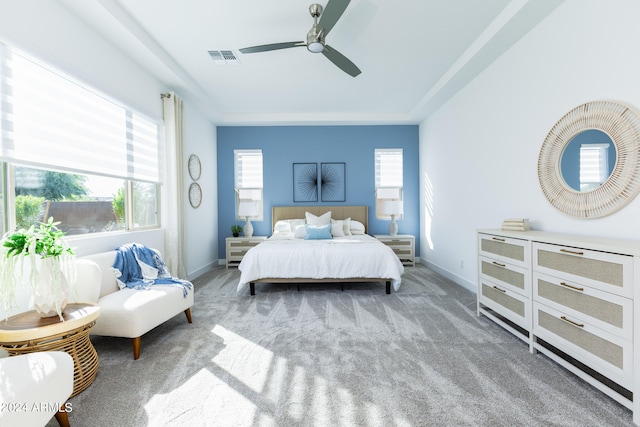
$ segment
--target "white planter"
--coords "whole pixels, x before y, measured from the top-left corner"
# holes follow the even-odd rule
[[[60,315],[66,306],[68,301],[69,293],[69,285],[62,268],[60,259],[56,258],[38,258],[36,261],[36,273],[32,272],[31,279],[36,281],[32,283],[32,291],[33,305],[36,312],[42,317],[50,317]]]

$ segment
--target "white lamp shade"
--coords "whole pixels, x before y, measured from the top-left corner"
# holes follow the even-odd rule
[[[391,201],[387,201],[383,202],[383,204],[382,209],[384,214],[391,215],[401,215],[403,212],[403,202],[398,200],[393,200]]]
[[[238,216],[243,217],[250,217],[257,216],[258,213],[257,208],[257,204],[254,202],[240,202],[238,206]]]

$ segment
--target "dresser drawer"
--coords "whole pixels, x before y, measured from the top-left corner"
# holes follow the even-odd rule
[[[230,260],[241,260],[250,248],[230,248],[228,252],[228,256]]]
[[[556,277],[579,283],[608,292],[627,297],[633,297],[633,257],[629,256],[550,244],[534,242],[533,247],[533,260],[534,270]]]
[[[632,341],[626,340],[597,328],[581,318],[575,317],[547,306],[534,302],[534,334],[538,337],[549,343],[615,382],[626,388],[631,388],[633,371],[632,362]]]
[[[517,293],[481,278],[480,285],[480,293],[478,297],[478,301],[509,320],[528,331],[531,329],[531,304],[529,299]]]
[[[263,240],[246,239],[236,238],[238,239],[230,240],[229,243],[229,248],[232,249],[238,249],[245,250],[255,246],[262,242]]]
[[[619,336],[624,339],[631,340],[633,333],[633,300],[576,283],[535,272],[534,277],[534,300],[561,311],[571,316],[578,317],[603,330]]]
[[[480,269],[480,275],[500,286],[504,287],[528,297],[530,294],[530,275],[529,270],[519,266],[513,265],[482,256],[479,257]]]
[[[483,256],[514,265],[525,268],[530,268],[530,246],[528,241],[494,235],[479,233],[479,254]]]

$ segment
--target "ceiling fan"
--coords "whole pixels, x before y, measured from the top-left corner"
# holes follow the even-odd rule
[[[340,18],[349,4],[351,0],[329,0],[323,12],[323,7],[319,4],[310,4],[309,11],[314,20],[314,24],[308,33],[306,41],[286,42],[254,46],[240,49],[243,54],[263,52],[290,48],[304,46],[312,53],[321,53],[339,68],[354,78],[361,73],[360,69],[346,57],[329,45],[325,44],[325,38]]]

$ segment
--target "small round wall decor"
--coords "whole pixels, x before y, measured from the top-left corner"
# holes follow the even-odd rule
[[[188,170],[191,177],[194,181],[196,181],[200,178],[201,174],[201,163],[198,156],[194,154],[193,154],[189,157],[188,164]]]
[[[190,203],[193,208],[197,208],[200,206],[202,199],[202,192],[201,188],[199,184],[194,182],[190,185],[188,194]]]

